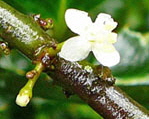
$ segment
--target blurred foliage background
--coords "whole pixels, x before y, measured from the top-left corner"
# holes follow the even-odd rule
[[[71,8],[75,8],[89,12],[89,14],[94,21],[98,13],[102,12],[110,14],[119,24],[116,30],[114,31],[118,33],[118,41],[115,45],[121,55],[121,62],[117,65],[112,68],[113,75],[117,78],[116,85],[117,85],[134,99],[140,103],[144,106],[149,109],[149,94],[148,96],[149,88],[149,23],[149,0],[42,0],[3,0],[7,3],[21,12],[28,15],[35,14],[41,14],[41,17],[46,18],[52,18],[54,22],[53,37],[57,39],[60,42],[65,40],[74,34],[67,28],[64,19],[64,14],[66,9]],[[0,119],[97,119],[102,118],[88,106],[83,102],[76,96],[73,96],[67,99],[61,88],[52,84],[52,80],[46,74],[42,74],[35,87],[34,88],[34,94],[33,98],[31,102],[27,107],[23,108],[20,107],[15,104],[15,98],[17,94],[26,81],[25,76],[25,72],[29,71],[34,67],[30,61],[24,56],[14,49],[9,56],[4,56],[0,51]],[[92,57],[92,53],[87,59],[92,63],[97,64],[96,60]]]

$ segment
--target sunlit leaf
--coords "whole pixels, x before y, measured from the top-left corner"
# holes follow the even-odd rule
[[[118,38],[118,42],[116,43],[116,47],[120,53],[121,57],[121,60],[119,64],[115,67],[114,68],[113,73],[117,76],[123,77],[126,76],[131,76],[129,77],[140,75],[147,75],[149,70],[149,38],[146,37],[142,34],[138,32],[133,31],[127,28],[124,28],[119,34]]]

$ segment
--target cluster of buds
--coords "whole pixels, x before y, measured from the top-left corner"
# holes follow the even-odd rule
[[[0,48],[3,52],[5,55],[9,55],[10,54],[10,50],[5,42],[0,42]]]
[[[53,28],[53,20],[50,18],[42,19],[40,16],[40,14],[36,14],[38,15],[33,15],[34,20],[40,25],[42,29],[47,30]]]

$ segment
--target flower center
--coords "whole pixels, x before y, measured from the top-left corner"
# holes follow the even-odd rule
[[[94,24],[92,24],[88,26],[83,30],[85,31],[81,34],[85,39],[85,40],[89,41],[91,43],[97,43],[104,44],[102,43],[107,44],[111,44],[115,43],[117,38],[117,34],[113,33],[112,32],[105,29],[101,26],[101,27]]]
[[[100,32],[100,30],[96,28],[96,27],[92,25],[93,26],[89,26],[85,29],[84,34],[83,34],[86,40],[92,43],[96,42],[101,43],[103,43],[104,42],[103,35],[101,32],[103,31]]]

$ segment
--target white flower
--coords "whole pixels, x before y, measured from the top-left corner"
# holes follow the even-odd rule
[[[28,95],[21,95],[19,94],[16,99],[17,106],[18,105],[22,107],[24,107],[29,103],[30,99]]]
[[[113,45],[113,43],[115,43],[117,39],[117,34],[112,32],[112,31],[117,25],[117,23],[113,21],[113,20],[110,15],[102,13],[98,14],[98,15],[94,23],[93,23],[91,19],[86,12],[74,9],[68,9],[65,14],[65,18],[67,26],[75,33],[79,35],[74,37],[73,37],[67,40],[64,44],[59,54],[59,56],[67,60],[72,61],[80,61],[84,59],[88,56],[89,52],[92,51],[94,55],[99,62],[105,66],[112,66],[117,64],[118,62],[119,64],[120,58],[119,53],[117,52]]]

